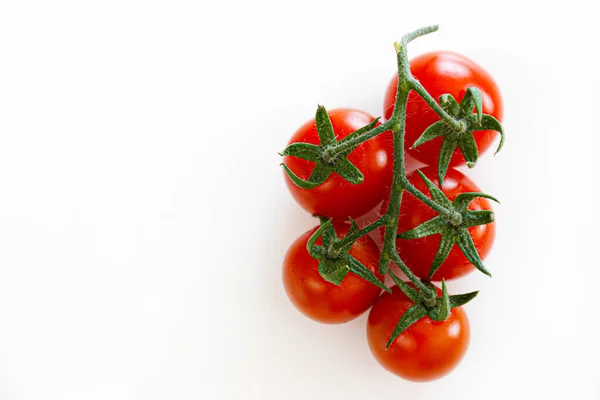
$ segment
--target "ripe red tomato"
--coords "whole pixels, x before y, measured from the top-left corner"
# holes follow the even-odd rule
[[[489,74],[482,68],[469,59],[459,54],[448,52],[432,52],[415,57],[410,63],[411,73],[439,103],[439,98],[442,94],[449,93],[460,103],[467,89],[474,86],[480,89],[483,103],[483,113],[492,115],[501,122],[503,115],[503,106],[499,89]],[[428,165],[437,165],[438,159],[443,138],[439,137],[414,149],[409,149],[413,144],[429,126],[440,119],[437,115],[416,92],[412,91],[409,96],[406,113],[407,117],[405,139],[407,152],[416,159]],[[384,101],[384,112],[385,118],[389,119],[393,112],[397,87],[397,77],[394,77],[387,88]],[[480,154],[489,148],[497,134],[493,131],[475,131],[474,136]],[[466,161],[458,148],[454,153],[450,162],[451,166],[463,165]]]
[[[417,239],[397,239],[396,243],[399,255],[414,274],[423,279],[428,279],[430,269],[440,244],[440,234]],[[402,199],[398,227],[398,232],[405,232],[439,215],[406,191]],[[455,244],[446,259],[434,274],[431,280],[435,281],[448,280],[462,276],[473,271],[474,267]],[[458,194],[466,192],[480,192],[479,188],[466,176],[453,168],[449,168],[444,181],[443,193],[452,201]],[[477,226],[469,228],[475,246],[482,260],[486,257],[490,250],[495,236],[495,221],[490,224]],[[415,171],[408,175],[408,180],[423,193],[431,197],[428,189],[419,174]],[[477,198],[470,203],[469,210],[492,210],[490,203],[486,198]],[[437,167],[431,165],[420,170],[439,188],[439,182],[437,178]],[[383,211],[387,210],[387,205],[383,204]]]
[[[369,313],[367,329],[367,336],[370,349],[377,361],[387,370],[403,378],[414,381],[427,381],[436,379],[450,372],[460,361],[468,348],[470,333],[469,323],[465,312],[459,307],[451,309],[450,315],[444,322],[433,321],[427,316],[417,321],[398,336],[386,351],[386,345],[399,319],[413,304],[397,286],[392,286],[392,293],[384,292]]]
[[[324,280],[318,272],[319,261],[315,259],[307,252],[306,245],[307,241],[317,228],[316,227],[298,238],[289,248],[283,263],[283,282],[288,297],[298,310],[315,321],[332,324],[347,322],[359,316],[372,306],[377,299],[381,290],[376,286],[349,272],[339,286]],[[377,267],[379,260],[379,249],[373,240],[368,235],[359,238],[349,253],[375,274],[383,283],[383,277],[377,273]],[[335,222],[334,226],[339,238],[343,237],[349,231],[349,224]],[[321,238],[315,243],[321,246]]]
[[[312,214],[321,215],[338,219],[346,219],[350,217],[358,217],[366,213],[379,204],[384,197],[387,189],[391,183],[393,171],[393,137],[391,132],[385,132],[361,144],[347,158],[364,174],[364,181],[359,184],[352,184],[333,172],[324,183],[312,189],[304,189],[297,186],[284,174],[287,185],[294,199],[307,211]],[[356,130],[372,122],[374,118],[370,115],[362,111],[350,109],[335,109],[328,112],[337,140],[340,140]],[[300,127],[292,137],[289,143],[300,142],[319,144],[319,139],[314,118]],[[305,180],[309,178],[314,168],[313,162],[294,157],[284,157],[283,162],[299,177]]]

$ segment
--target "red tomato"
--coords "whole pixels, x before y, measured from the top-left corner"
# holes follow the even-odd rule
[[[413,75],[438,102],[441,95],[447,93],[453,95],[459,104],[467,89],[474,86],[480,89],[483,102],[483,113],[492,115],[501,122],[503,115],[503,107],[500,92],[492,78],[486,71],[469,59],[459,54],[448,52],[432,52],[415,57],[410,63],[411,71]],[[407,117],[405,139],[407,152],[416,159],[428,165],[437,165],[441,145],[443,138],[439,137],[414,149],[409,149],[413,144],[429,126],[440,119],[437,115],[416,92],[412,91],[409,96],[406,113]],[[389,119],[393,112],[397,87],[397,77],[393,77],[387,89],[384,102],[384,112],[385,118]],[[494,139],[498,134],[493,131],[475,131],[474,135],[480,155],[490,147]],[[451,159],[450,166],[464,165],[465,161],[459,149],[456,149]]]
[[[386,345],[399,319],[413,304],[397,286],[392,286],[392,294],[384,292],[372,308],[368,316],[367,334],[368,342],[372,353],[378,362],[387,370],[403,378],[414,381],[427,381],[436,379],[450,372],[460,361],[468,348],[470,333],[469,323],[465,312],[459,307],[452,309],[448,318],[444,322],[433,321],[427,316],[417,321],[396,338],[386,351]]]
[[[397,239],[396,243],[399,255],[414,274],[423,279],[428,279],[430,269],[440,244],[440,234],[417,239]],[[398,228],[399,233],[409,230],[439,215],[406,191],[402,199]],[[432,277],[433,281],[449,280],[465,275],[475,269],[455,243],[446,259]],[[480,192],[479,188],[466,176],[453,168],[449,168],[444,183],[443,192],[450,200],[454,200],[458,194],[466,192]],[[490,251],[495,235],[495,221],[490,224],[468,228],[482,261]],[[408,176],[409,181],[423,193],[431,197],[428,189],[419,174],[415,171]],[[490,203],[486,198],[477,198],[470,203],[469,210],[492,210]],[[439,187],[439,182],[437,178],[437,167],[431,166],[420,169],[429,179]],[[388,206],[384,204],[383,212]]]
[[[307,252],[306,245],[307,241],[317,228],[316,227],[298,238],[289,248],[283,263],[283,282],[288,297],[298,310],[315,321],[332,324],[347,322],[359,316],[372,306],[377,299],[381,290],[376,286],[349,272],[339,286],[326,281],[321,277],[318,271],[319,261],[315,259]],[[350,250],[350,254],[378,276],[383,283],[383,277],[377,273],[377,267],[379,260],[379,250],[374,241],[368,235],[359,238]],[[343,237],[349,231],[349,225],[344,223],[335,223],[334,227],[339,237]],[[321,237],[316,244],[321,245]]]
[[[391,132],[385,132],[361,144],[347,158],[364,174],[364,181],[360,184],[355,185],[350,183],[334,173],[322,184],[312,189],[303,189],[295,185],[284,173],[286,182],[293,197],[308,213],[341,219],[359,217],[372,209],[383,200],[387,189],[391,183],[393,171],[393,137]],[[328,111],[337,140],[341,140],[349,134],[373,121],[374,117],[362,111],[350,109],[338,109]],[[319,139],[314,118],[306,123],[294,134],[289,143],[300,142],[319,144]],[[294,157],[284,157],[283,161],[296,175],[305,180],[309,178],[314,168],[315,163]]]

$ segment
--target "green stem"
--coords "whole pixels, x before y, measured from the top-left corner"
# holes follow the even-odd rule
[[[406,45],[416,38],[438,30],[438,26],[434,25],[416,30],[403,36],[400,43],[396,43],[395,46],[397,52],[398,74],[402,81],[398,83],[398,90],[401,90],[400,86],[403,82],[406,86],[402,89],[408,93],[411,89],[415,90],[432,109],[450,126],[460,131],[464,131],[465,127],[460,121],[454,118],[444,110],[419,82],[411,75],[406,49]],[[389,129],[392,129],[397,122],[398,113],[394,112],[392,117],[383,124],[376,128],[356,136],[348,137],[333,145],[327,148],[324,155],[327,159],[334,160],[339,154],[351,151],[357,147],[362,143],[372,138]]]
[[[403,36],[401,40],[402,46],[403,47],[404,47],[409,43],[415,39],[421,36],[423,36],[436,31],[439,29],[439,25],[432,25],[430,26],[424,27],[408,33]]]
[[[414,285],[429,298],[435,297],[436,293],[430,288],[423,284],[419,278],[409,269],[398,254],[396,246],[396,239],[402,193],[405,189],[435,210],[444,215],[452,217],[454,212],[436,203],[421,192],[409,182],[406,176],[404,153],[404,142],[406,119],[406,109],[409,93],[413,88],[420,94],[421,87],[426,96],[425,101],[432,100],[436,104],[432,107],[440,109],[454,123],[459,123],[446,113],[413,77],[411,73],[405,46],[415,38],[436,31],[438,26],[432,26],[409,33],[403,37],[400,44],[396,44],[398,71],[398,83],[394,111],[388,123],[391,123],[391,128],[394,134],[394,178],[388,208],[384,217],[387,219],[383,248],[380,263],[380,269],[387,269],[385,264],[392,260]]]
[[[385,123],[371,130],[365,132],[356,136],[348,137],[348,140],[343,139],[335,144],[328,146],[326,150],[324,155],[329,159],[334,159],[340,154],[351,151],[357,147],[364,142],[369,140],[374,137],[389,129],[389,123]]]
[[[462,216],[457,211],[451,210],[447,208],[442,206],[431,199],[423,193],[413,185],[407,180],[403,183],[406,190],[422,202],[441,215],[446,217],[454,224],[459,225],[462,221]]]
[[[409,279],[418,289],[426,295],[426,298],[435,298],[437,294],[429,287],[423,284],[423,283],[419,278],[415,276],[412,272],[406,265],[396,251],[391,253],[391,259]],[[403,292],[404,292],[403,288],[399,287]]]
[[[462,122],[454,118],[443,109],[437,102],[411,74],[405,46],[417,37],[433,32],[438,29],[437,25],[420,29],[403,36],[400,43],[395,44],[397,54],[398,72],[398,85],[394,110],[390,119],[381,125],[368,131],[347,138],[325,148],[323,157],[330,160],[335,160],[338,155],[348,153],[362,143],[386,131],[392,130],[394,138],[394,174],[388,208],[382,217],[355,233],[347,236],[331,246],[330,250],[334,253],[372,231],[380,227],[385,226],[384,242],[379,265],[380,273],[388,270],[389,262],[393,261],[416,287],[429,299],[436,298],[435,290],[426,285],[408,268],[399,255],[396,246],[396,240],[400,208],[403,192],[406,190],[429,207],[453,221],[460,221],[462,218],[460,214],[435,202],[419,190],[409,182],[406,175],[404,150],[405,142],[406,108],[410,91],[415,90],[434,111],[449,125],[458,130],[463,130]]]
[[[403,262],[397,253],[396,240],[402,194],[405,188],[406,178],[405,174],[404,141],[406,118],[406,106],[408,98],[409,89],[402,83],[403,77],[399,75],[399,82],[394,112],[390,121],[393,121],[394,145],[394,175],[388,208],[384,217],[387,221],[385,231],[383,248],[380,263],[380,270],[383,264],[390,261],[394,261],[419,290],[431,297],[431,290],[422,283]]]
[[[411,77],[410,84],[411,86],[436,113],[449,125],[454,129],[458,130],[462,132],[466,129],[466,126],[458,120],[454,118],[443,109],[437,102],[417,80]]]
[[[337,251],[341,249],[345,246],[355,241],[359,238],[380,227],[385,225],[386,219],[382,217],[373,222],[355,233],[351,235],[346,236],[336,243],[332,244],[333,251]]]

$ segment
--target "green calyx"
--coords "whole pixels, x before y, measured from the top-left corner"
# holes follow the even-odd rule
[[[489,210],[469,210],[468,206],[473,199],[483,197],[498,202],[494,197],[481,192],[461,193],[451,202],[437,186],[420,171],[418,171],[421,177],[428,188],[435,202],[454,211],[459,218],[451,218],[439,215],[410,230],[397,235],[398,239],[417,239],[437,234],[441,235],[440,245],[432,264],[429,275],[430,279],[448,256],[455,243],[466,257],[475,267],[486,275],[492,276],[484,266],[475,246],[468,229],[474,226],[489,224],[494,221],[494,213]]]
[[[474,298],[478,293],[477,291],[464,294],[449,296],[445,281],[442,279],[442,292],[440,296],[430,297],[426,296],[422,291],[418,291],[395,275],[393,272],[389,271],[389,273],[395,283],[410,300],[414,303],[401,317],[395,327],[386,345],[386,350],[397,339],[399,335],[423,317],[427,316],[435,321],[444,321],[449,317],[451,309],[462,306]],[[435,288],[430,282],[425,283],[433,289],[436,294]]]
[[[346,158],[355,147],[343,152],[336,152],[332,147],[339,143],[346,143],[357,136],[369,131],[373,130],[379,119],[376,119],[369,124],[352,133],[339,142],[336,139],[334,131],[328,114],[325,107],[319,105],[316,112],[315,120],[320,141],[320,145],[299,142],[290,144],[280,155],[283,156],[292,156],[314,162],[316,165],[308,180],[304,180],[299,177],[285,164],[281,164],[291,181],[298,186],[305,189],[311,189],[320,185],[334,172],[352,184],[359,184],[363,182],[364,178],[363,173]]]
[[[355,258],[348,253],[355,242],[344,244],[339,249],[333,245],[341,242],[332,224],[332,220],[321,217],[321,225],[311,236],[307,242],[307,250],[315,259],[319,260],[318,270],[323,279],[339,286],[349,271],[363,279],[386,291],[391,291],[388,287],[378,279],[376,275]],[[347,235],[353,235],[358,232],[358,227],[352,219],[352,225]],[[315,245],[318,237],[322,237],[323,246]]]
[[[504,134],[502,126],[493,116],[482,113],[482,97],[479,88],[470,87],[459,105],[451,94],[440,95],[440,105],[451,117],[460,122],[459,127],[453,127],[442,119],[428,127],[414,143],[411,148],[415,148],[438,137],[443,137],[438,164],[438,177],[442,186],[454,151],[459,148],[469,168],[476,166],[479,155],[473,132],[483,130],[492,130],[500,132],[501,138],[496,154],[504,146]]]

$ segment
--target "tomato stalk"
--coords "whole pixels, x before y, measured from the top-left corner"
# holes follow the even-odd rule
[[[440,233],[443,239],[431,269],[430,278],[447,256],[455,242],[474,266],[484,273],[490,275],[483,265],[467,229],[473,226],[491,223],[494,217],[492,212],[470,212],[467,205],[477,197],[495,198],[483,193],[463,193],[451,202],[424,174],[420,174],[430,192],[431,198],[414,186],[407,178],[405,162],[405,141],[406,113],[409,94],[413,89],[442,119],[430,126],[413,147],[445,134],[445,151],[443,145],[438,165],[438,177],[441,185],[446,173],[452,152],[458,146],[464,154],[469,166],[473,166],[477,158],[477,148],[471,145],[472,132],[476,130],[493,129],[502,133],[500,148],[503,142],[503,134],[501,124],[491,116],[482,114],[481,95],[478,88],[469,88],[460,105],[448,94],[441,96],[439,105],[435,100],[411,73],[406,47],[411,41],[421,36],[437,31],[438,26],[434,25],[416,30],[404,36],[394,45],[397,56],[398,78],[394,111],[389,119],[377,127],[378,119],[337,141],[326,110],[320,105],[315,119],[321,145],[294,143],[288,146],[281,155],[298,157],[316,163],[315,169],[308,180],[302,180],[284,165],[284,169],[291,181],[301,188],[311,189],[321,184],[334,172],[355,185],[363,181],[363,175],[346,157],[364,142],[386,131],[393,132],[394,148],[394,171],[387,211],[380,218],[361,229],[352,220],[352,228],[344,238],[338,239],[331,225],[331,220],[321,218],[321,226],[307,243],[307,249],[312,256],[320,261],[319,270],[324,279],[339,284],[349,270],[377,285],[381,284],[374,275],[347,254],[351,246],[361,237],[378,228],[384,228],[383,246],[378,265],[380,274],[389,273],[399,289],[415,303],[401,319],[389,340],[388,345],[409,326],[426,315],[437,321],[444,320],[448,317],[450,309],[460,306],[475,297],[476,292],[449,296],[443,279],[441,298],[430,282],[421,280],[409,269],[400,256],[396,247],[397,238],[419,238]],[[409,193],[440,215],[411,230],[398,235],[399,215],[404,191]],[[389,262],[394,262],[412,283],[416,289],[402,281],[389,270]],[[323,246],[316,246],[315,242],[320,235],[323,239]]]
[[[430,26],[410,33],[404,36],[399,44],[394,45],[397,53],[398,75],[398,87],[394,112],[390,119],[377,128],[355,136],[349,140],[329,149],[340,152],[355,148],[361,143],[389,129],[394,133],[394,175],[388,208],[385,214],[380,218],[361,230],[365,234],[381,226],[385,226],[384,243],[379,265],[380,273],[384,273],[388,270],[389,262],[393,261],[407,277],[428,298],[435,297],[435,291],[423,284],[419,278],[408,268],[399,255],[395,246],[402,193],[406,190],[438,213],[447,217],[456,223],[460,224],[462,219],[460,214],[433,201],[410,183],[406,176],[404,145],[404,136],[406,121],[406,106],[409,94],[411,90],[422,86],[412,77],[406,52],[406,44],[418,37],[436,31],[438,26]],[[460,121],[457,121],[438,106],[433,100],[441,117],[455,125],[460,125]],[[342,239],[337,246],[341,247],[358,238],[356,234]]]

